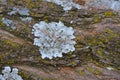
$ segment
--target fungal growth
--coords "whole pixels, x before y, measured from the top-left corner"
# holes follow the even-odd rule
[[[54,57],[62,57],[62,53],[67,53],[71,51],[74,51],[75,49],[74,45],[77,43],[74,41],[75,36],[73,35],[74,31],[72,27],[69,27],[65,26],[60,20],[58,23],[56,22],[47,23],[43,21],[42,21],[38,23],[36,23],[33,27],[33,33],[35,37],[34,40],[34,45],[38,46],[39,48],[40,53],[43,59],[46,58],[52,59]]]

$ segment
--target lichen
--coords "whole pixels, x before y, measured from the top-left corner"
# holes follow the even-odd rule
[[[16,30],[15,23],[13,21],[7,18],[2,17],[4,18],[2,18],[2,23],[6,25],[8,27],[9,27],[14,30],[15,28]]]
[[[21,76],[19,75],[18,74],[18,69],[16,68],[14,68],[11,70],[12,69],[8,66],[7,65],[4,69],[3,71],[2,69],[2,75],[0,75],[0,80],[23,80]]]
[[[30,22],[32,19],[32,17],[20,17],[20,19],[24,22]]]
[[[13,7],[11,12],[7,12],[9,13],[7,14],[11,16],[16,14],[17,13],[22,16],[28,16],[29,14],[29,10],[26,8],[21,8]]]
[[[71,51],[74,51],[75,50],[74,46],[76,43],[73,39],[76,37],[73,35],[74,31],[71,26],[69,29],[67,26],[65,26],[60,20],[59,23],[53,22],[47,24],[46,22],[42,21],[38,24],[35,24],[33,27],[33,33],[35,37],[38,37],[34,39],[34,45],[39,46],[39,49],[41,53],[43,59],[47,57],[47,58],[52,59],[54,57],[62,57],[62,53],[67,53]]]
[[[100,9],[111,9],[115,11],[120,12],[120,1],[118,0],[94,0],[92,1],[86,1],[86,5]]]
[[[67,11],[72,9],[72,7],[74,7],[78,9],[81,9],[81,5],[75,3],[71,0],[69,2],[66,0],[63,1],[59,0],[46,0],[44,1],[52,2],[63,7],[63,10]]]

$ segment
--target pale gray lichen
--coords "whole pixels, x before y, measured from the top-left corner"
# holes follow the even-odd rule
[[[17,13],[23,16],[25,15],[26,16],[30,15],[29,12],[30,11],[26,8],[21,8],[13,7],[11,12],[8,12],[8,15],[15,15]]]
[[[74,3],[73,0],[46,0],[44,1],[52,2],[63,7],[63,10],[67,11],[72,9],[74,7],[78,9],[81,9],[81,5]]]
[[[95,0],[91,1],[86,1],[86,5],[97,8],[104,9],[111,9],[120,13],[120,0]]]
[[[32,17],[20,17],[20,19],[24,22],[30,22],[32,19]]]
[[[41,54],[43,59],[46,58],[52,59],[54,57],[62,57],[62,53],[67,53],[71,51],[74,51],[75,49],[74,45],[77,43],[73,40],[76,37],[73,35],[74,31],[72,27],[69,27],[65,26],[60,20],[58,23],[56,22],[47,23],[43,21],[42,21],[38,23],[36,23],[33,27],[33,33],[36,38],[34,38],[34,45],[38,46],[39,48],[40,54]]]
[[[110,67],[105,68],[109,70],[114,70],[114,68]]]
[[[22,8],[18,10],[18,12],[20,15],[24,15],[28,16],[29,14],[29,10],[26,8]]]
[[[7,18],[3,17],[2,19],[2,23],[9,27],[13,29],[13,30],[16,29],[15,24],[13,21]]]
[[[15,7],[13,7],[11,12],[8,12],[8,15],[12,16],[10,15],[15,15],[17,13],[19,9]]]
[[[3,71],[2,69],[2,74],[0,76],[0,80],[23,80],[21,76],[19,75],[18,74],[18,69],[17,68],[13,68],[11,71],[11,68],[8,66],[7,65],[4,69]]]

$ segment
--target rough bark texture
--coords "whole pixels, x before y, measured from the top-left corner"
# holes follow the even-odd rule
[[[120,16],[116,13],[110,10],[104,10],[90,9],[92,10],[84,9],[80,10],[72,9],[72,10],[68,12],[64,12],[61,7],[56,5],[52,3],[48,3],[43,1],[37,0],[34,1],[30,0],[8,0],[8,1],[7,5],[1,4],[0,5],[0,68],[2,69],[4,66],[9,65],[13,67],[17,67],[21,70],[19,74],[25,79],[23,80],[119,80],[120,78],[120,71],[119,73],[120,67]],[[75,31],[76,40],[77,44],[75,45],[76,49],[76,51],[70,53],[65,55],[61,58],[55,58],[51,60],[47,59],[43,59],[41,58],[37,47],[33,45],[33,41],[34,37],[31,33],[32,27],[35,23],[41,21],[51,22],[54,21],[58,22],[60,20],[65,23],[65,25],[73,27]],[[18,18],[21,17],[25,17],[18,14],[11,16],[7,14],[11,10],[13,6],[17,7],[21,7],[25,6],[26,7],[30,10],[30,14],[29,16],[33,18],[32,21],[28,22],[23,22]],[[5,17],[15,21],[16,25],[16,29],[14,30],[9,27],[5,26],[1,21],[3,17]],[[112,66],[113,70],[109,70],[105,68]],[[84,0],[79,0],[80,4],[83,4]]]

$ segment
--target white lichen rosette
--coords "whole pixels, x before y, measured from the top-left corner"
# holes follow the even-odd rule
[[[11,71],[11,68],[8,66],[7,65],[4,69],[3,71],[2,69],[2,74],[0,74],[0,80],[23,80],[21,76],[19,75],[18,74],[18,69],[17,68],[13,68]]]
[[[69,27],[65,26],[60,20],[58,23],[56,22],[47,23],[43,21],[42,21],[38,23],[36,23],[33,27],[33,33],[35,37],[34,40],[34,45],[38,46],[39,48],[40,54],[41,54],[43,59],[46,58],[52,59],[54,57],[62,57],[62,53],[67,53],[71,51],[74,51],[75,49],[74,45],[76,44],[75,40],[74,42],[75,36],[73,35],[74,31],[72,27]]]

